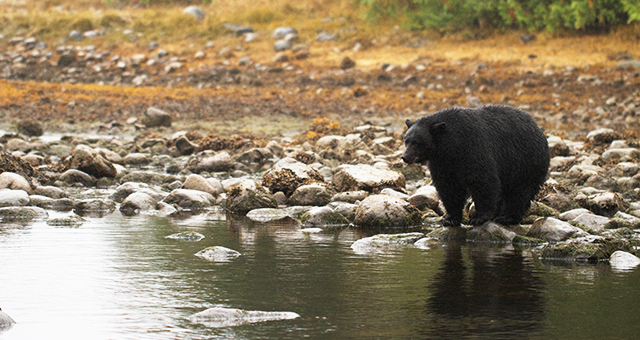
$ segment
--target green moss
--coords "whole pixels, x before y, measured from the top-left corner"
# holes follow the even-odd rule
[[[308,212],[304,213],[301,217],[301,222],[304,223],[307,221],[308,221],[309,217],[310,217],[310,213]]]
[[[624,240],[601,239],[597,239],[591,242],[582,242],[579,240],[572,240],[544,246],[541,252],[542,257],[546,259],[554,259],[578,261],[589,261],[593,262],[608,259],[612,253],[618,250],[630,251],[631,247],[628,241]]]
[[[435,230],[426,235],[428,237],[433,238],[442,241],[463,241],[467,239],[467,233],[468,229],[464,227],[443,227]]]
[[[544,243],[544,240],[536,238],[519,235],[516,235],[512,241],[513,245],[534,245]]]
[[[321,222],[324,225],[347,225],[350,223],[349,222],[341,213],[337,212],[332,212],[322,217]]]

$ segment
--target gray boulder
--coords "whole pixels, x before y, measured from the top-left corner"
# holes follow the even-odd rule
[[[618,250],[613,253],[609,259],[610,264],[612,268],[617,271],[625,271],[630,270],[640,265],[640,258],[628,252]]]
[[[69,169],[60,175],[59,180],[65,183],[72,184],[76,183],[80,183],[86,187],[90,187],[96,184],[96,179],[92,176],[82,171],[75,169]]]
[[[241,253],[237,251],[225,247],[219,246],[213,246],[202,250],[195,254],[197,256],[210,261],[219,262],[227,262],[237,257],[241,256]]]
[[[316,207],[312,208],[306,213],[301,216],[301,220],[302,224],[306,227],[311,227],[320,226],[324,227],[331,226],[341,226],[348,225],[349,221],[341,214],[335,211],[329,206],[325,206],[321,207]]]
[[[40,186],[35,189],[34,194],[49,197],[53,199],[64,198],[62,197],[67,197],[67,194],[61,189],[57,187],[51,186]]]
[[[16,173],[10,172],[2,172],[0,175],[0,189],[22,190],[32,195],[34,192],[30,185],[29,181],[22,176]]]
[[[190,158],[190,159],[187,165],[187,168],[194,173],[209,172],[223,172],[231,170],[235,163],[227,151],[223,151],[212,156],[208,153],[201,153]]]
[[[79,170],[97,178],[107,177],[110,178],[115,178],[117,174],[117,171],[113,164],[103,157],[100,153],[88,146],[80,144],[76,147],[72,155],[72,160],[70,168]]]
[[[281,159],[275,163],[273,167],[266,172],[263,176],[263,185],[267,187],[272,192],[282,191],[286,196],[290,196],[299,186],[313,182],[324,182],[324,177],[315,170],[307,165],[292,158],[286,158]]]
[[[200,21],[204,20],[206,16],[206,12],[201,8],[197,6],[188,6],[188,7],[184,9],[182,13],[193,17]]]
[[[44,209],[37,207],[27,206],[22,207],[4,207],[0,208],[0,223],[13,222],[13,221],[26,222],[31,221],[35,219],[45,219],[48,217],[48,213]]]
[[[192,174],[187,177],[181,188],[186,189],[203,191],[215,196],[219,194],[219,188],[214,186],[210,181],[199,175],[195,174]]]
[[[332,181],[335,186],[337,191],[341,192],[346,191],[363,190],[371,192],[378,192],[384,188],[388,188],[403,191],[405,187],[405,181],[404,177],[401,173],[389,170],[378,169],[372,166],[364,164],[356,165],[341,165],[338,172],[333,176]]]
[[[272,37],[275,38],[284,38],[289,34],[296,34],[298,33],[296,29],[291,27],[277,27],[273,32]]]
[[[357,209],[354,224],[364,227],[391,228],[418,225],[421,223],[421,215],[417,208],[404,200],[394,197],[386,195],[371,195],[362,201]]]
[[[147,127],[159,127],[161,126],[166,127],[170,127],[172,123],[172,119],[170,115],[166,112],[160,109],[153,107],[149,107],[145,112],[143,117],[141,123]]]
[[[435,211],[440,211],[440,202],[439,197],[437,191],[435,187],[431,185],[426,185],[417,189],[413,195],[408,198],[408,202],[412,204],[422,211],[426,208],[431,209]]]
[[[362,190],[352,191],[340,192],[334,195],[331,199],[332,202],[340,202],[355,203],[363,200],[371,194],[370,192]]]
[[[0,207],[20,206],[24,206],[30,203],[30,199],[29,195],[26,191],[22,190],[0,189]]]
[[[598,215],[593,214],[589,212],[590,213],[582,214],[573,219],[572,222],[577,225],[583,229],[591,232],[597,234],[601,232],[605,229],[607,224],[610,220],[610,218]]]
[[[150,195],[146,193],[139,192],[135,192],[126,197],[126,198],[121,204],[119,209],[122,214],[127,216],[131,216],[139,214],[140,212],[144,212],[153,211],[158,209],[158,203],[155,198]]]
[[[163,202],[176,205],[186,210],[197,211],[214,205],[216,201],[214,197],[210,194],[206,192],[197,190],[181,189],[174,189],[163,201]]]
[[[332,197],[336,192],[329,188],[323,183],[311,183],[313,184],[302,185],[295,190],[288,201],[289,205],[316,206],[323,206],[329,203]]]
[[[227,193],[226,207],[230,212],[244,215],[252,210],[262,208],[277,208],[277,203],[273,196],[267,192],[264,188],[260,186],[250,185],[245,182],[243,182],[238,185],[231,187]]]
[[[567,222],[562,221],[551,217],[546,218],[540,218],[534,222],[526,236],[529,237],[537,238],[552,242],[558,242],[566,240],[570,238],[587,236],[588,234],[581,229],[573,226]]]

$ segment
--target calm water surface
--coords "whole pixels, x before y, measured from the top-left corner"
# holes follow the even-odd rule
[[[183,219],[152,217],[125,218],[116,212],[101,218],[90,218],[80,227],[54,227],[38,221],[24,225],[0,223],[0,307],[18,322],[13,328],[0,334],[0,339],[233,339],[365,338],[582,339],[632,339],[640,336],[640,271],[614,272],[607,264],[583,265],[541,262],[528,251],[515,250],[510,247],[467,244],[432,244],[429,249],[393,248],[373,254],[356,254],[349,247],[355,240],[370,235],[355,229],[332,230],[317,234],[303,234],[295,224],[261,225],[245,220],[227,220],[223,213],[211,213]],[[190,315],[215,306],[252,310],[297,312],[301,318],[221,328],[211,328],[188,321]],[[215,244],[241,251],[242,256],[229,262],[213,263],[194,256],[200,250]],[[185,230],[198,231],[207,237],[198,243],[168,239],[164,236]]]

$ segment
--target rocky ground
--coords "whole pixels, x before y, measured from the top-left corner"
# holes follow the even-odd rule
[[[47,224],[80,225],[84,216],[101,216],[117,209],[124,215],[152,214],[170,217],[204,213],[223,208],[230,214],[243,215],[258,223],[292,219],[309,228],[353,226],[386,230],[419,229],[420,233],[369,239],[370,244],[390,243],[415,244],[419,240],[465,239],[480,242],[499,242],[534,248],[546,259],[607,260],[616,250],[635,253],[640,229],[640,155],[638,135],[640,127],[640,62],[627,54],[613,55],[608,65],[555,66],[535,63],[536,55],[529,58],[534,66],[477,58],[452,60],[421,56],[408,63],[394,64],[393,60],[372,69],[358,68],[358,58],[345,56],[334,67],[316,67],[308,60],[313,54],[309,44],[293,44],[264,63],[234,56],[243,49],[210,48],[185,56],[173,56],[156,46],[132,56],[122,56],[90,46],[62,44],[51,49],[35,40],[12,37],[0,57],[0,110],[7,133],[0,139],[0,218],[6,226],[48,216],[47,210],[72,211],[65,219],[47,219]],[[486,104],[502,104],[518,107],[530,113],[547,134],[552,159],[549,179],[522,225],[504,226],[491,223],[476,227],[438,228],[444,212],[425,166],[402,163],[402,122],[451,106],[476,106]],[[40,137],[45,133],[62,133],[61,139]],[[215,62],[199,62],[214,54]],[[470,204],[467,214],[474,214]]]

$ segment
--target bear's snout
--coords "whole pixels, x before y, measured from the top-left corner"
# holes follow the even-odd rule
[[[408,164],[412,164],[415,160],[416,158],[416,156],[412,155],[407,155],[407,153],[404,153],[401,158],[404,162]]]

